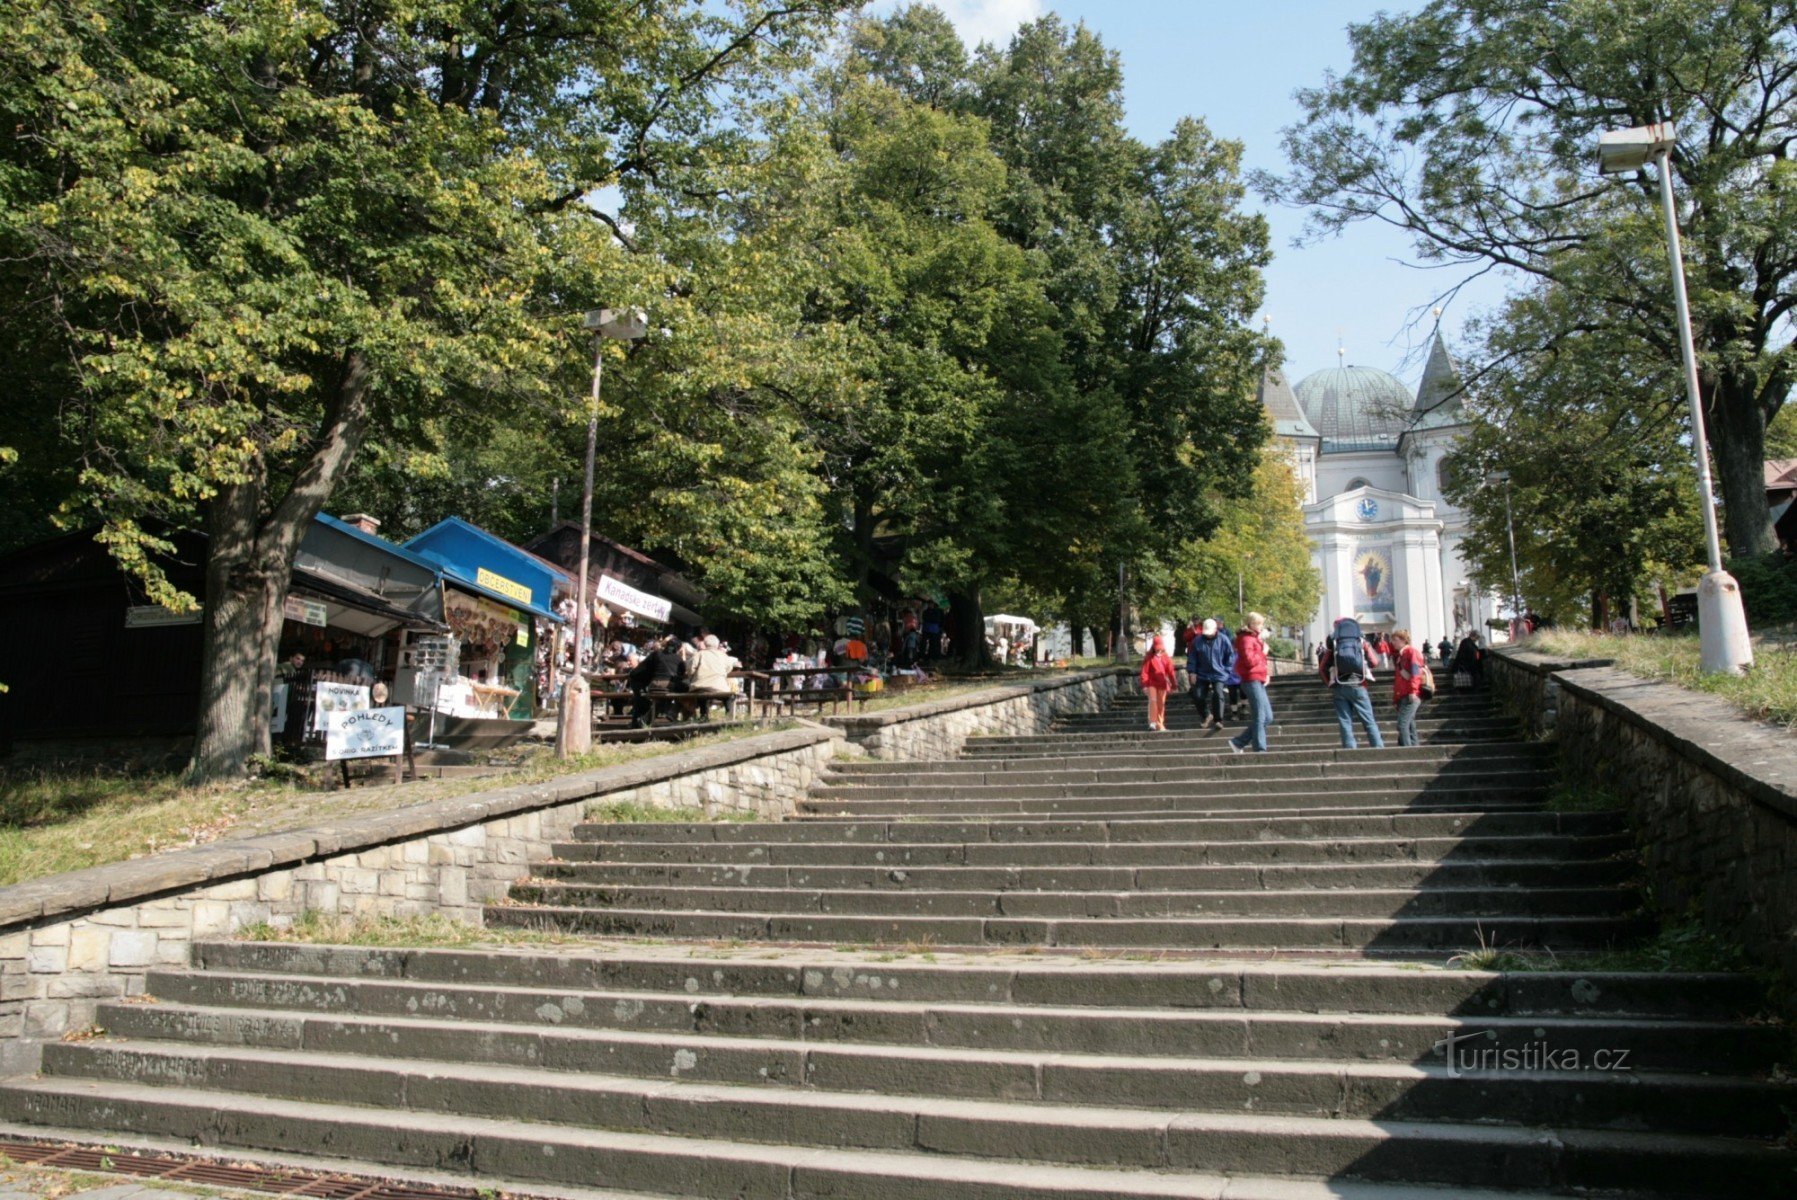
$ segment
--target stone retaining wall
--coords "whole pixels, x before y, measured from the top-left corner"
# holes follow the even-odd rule
[[[438,801],[304,829],[175,851],[0,888],[0,1075],[36,1070],[40,1041],[91,1025],[97,1000],[139,993],[152,966],[185,964],[194,938],[222,937],[264,922],[279,925],[307,912],[356,917],[437,915],[480,923],[483,904],[503,897],[533,859],[548,858],[553,842],[567,839],[594,801],[628,801],[646,806],[702,808],[711,814],[746,812],[768,821],[788,817],[832,758],[866,744],[886,757],[956,752],[969,733],[1037,732],[1058,712],[1107,703],[1124,675],[1108,669],[996,689],[913,708],[840,720],[840,729],[814,724],[551,780]]]
[[[1057,714],[1078,711],[1092,712],[1108,706],[1120,687],[1132,686],[1136,669],[1106,667],[1033,681],[999,686],[962,696],[888,711],[827,718],[827,724],[842,731],[851,743],[875,758],[898,760],[940,760],[957,757],[970,735],[1030,735],[1045,732]]]
[[[1645,680],[1605,665],[1573,663],[1530,652],[1502,650],[1494,654],[1488,676],[1524,720],[1550,731],[1562,746],[1560,757],[1567,779],[1604,788],[1627,801],[1654,906],[1671,919],[1694,914],[1710,930],[1780,972],[1784,1007],[1797,1013],[1797,737],[1740,714],[1721,699],[1671,684]]]
[[[842,743],[836,732],[810,726],[532,784],[439,801],[312,828],[176,851],[0,888],[0,1039],[0,1074],[35,1069],[37,1041],[91,1025],[96,1000],[139,992],[151,966],[185,964],[193,938],[220,937],[263,922],[280,924],[308,911],[355,917],[440,915],[479,923],[484,903],[501,898],[533,859],[548,857],[552,842],[566,839],[594,801],[629,801],[657,807],[702,807],[709,813],[751,812],[766,820],[788,816]]]

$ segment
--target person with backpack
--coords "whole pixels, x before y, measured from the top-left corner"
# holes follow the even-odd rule
[[[1415,746],[1419,744],[1415,721],[1427,687],[1432,691],[1432,674],[1423,654],[1413,646],[1408,629],[1399,629],[1392,636],[1396,653],[1393,672],[1393,697],[1397,712],[1398,746]]]
[[[1249,725],[1243,732],[1229,741],[1230,750],[1238,754],[1251,749],[1259,754],[1267,751],[1267,732],[1272,716],[1267,687],[1269,664],[1263,640],[1265,618],[1261,613],[1250,612],[1235,642],[1235,669],[1249,707]]]
[[[1227,634],[1214,618],[1206,618],[1191,642],[1187,657],[1187,672],[1192,681],[1191,696],[1200,716],[1200,729],[1220,728],[1223,722],[1226,689],[1235,660],[1235,650]]]
[[[1372,677],[1363,636],[1358,621],[1350,616],[1337,620],[1319,664],[1319,675],[1331,692],[1343,749],[1358,749],[1353,726],[1354,720],[1359,719],[1373,748],[1383,748],[1383,740],[1376,721],[1367,687]]]
[[[1176,682],[1175,667],[1161,636],[1155,635],[1138,674],[1140,682],[1148,701],[1148,728],[1153,731],[1165,732],[1165,711],[1168,694]]]

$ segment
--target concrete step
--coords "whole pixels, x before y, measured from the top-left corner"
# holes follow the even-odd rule
[[[1232,754],[1225,743],[1242,730],[1232,726],[1208,732],[1135,732],[1094,735],[1062,741],[1050,738],[1011,746],[989,746],[970,738],[962,749],[966,760],[1022,760],[1037,757],[1082,759],[1089,756],[1146,755],[1163,762],[1163,756],[1201,757]],[[1504,746],[1517,745],[1520,731],[1511,727],[1471,730],[1449,728],[1420,730],[1418,748],[1398,748],[1394,728],[1385,732],[1389,733],[1383,753],[1399,753],[1413,749]],[[1270,735],[1268,754],[1326,751],[1346,752],[1335,728],[1314,727],[1305,732]],[[1357,735],[1358,747],[1351,753],[1375,752]]]
[[[1017,956],[952,959],[846,959],[839,955],[723,956],[638,948],[529,950],[389,948],[296,943],[195,942],[192,970],[156,969],[147,979],[153,993],[167,999],[172,989],[235,976],[281,976],[298,985],[362,981],[516,989],[671,991],[686,997],[776,996],[821,1001],[861,999],[966,1002],[1099,1007],[1235,1008],[1253,1011],[1596,1016],[1726,1020],[1757,1016],[1766,1000],[1763,981],[1736,973],[1704,973],[1540,971],[1510,973],[1356,963],[1261,962],[1236,960],[1087,960],[1064,962]]]
[[[1780,1106],[1797,1099],[1792,1084],[1742,1078],[1543,1067],[1484,1071],[1447,1066],[1232,1059],[1188,1059],[850,1046],[814,1047],[802,1042],[767,1040],[748,1047],[732,1038],[624,1036],[572,1031],[551,1041],[586,1044],[582,1066],[493,1063],[480,1058],[372,1059],[354,1054],[109,1037],[46,1047],[44,1075],[252,1093],[289,1099],[500,1116],[692,1137],[737,1137],[777,1131],[783,1141],[906,1149],[894,1119],[921,1115],[920,1098],[1011,1106],[1025,1112],[1174,1110],[1368,1120],[1550,1124],[1772,1139],[1788,1128]]]
[[[1409,955],[1459,952],[1492,943],[1566,951],[1608,948],[1631,943],[1653,928],[1643,917],[1624,915],[1315,917],[1189,916],[1120,918],[897,915],[579,907],[506,903],[486,906],[485,922],[497,927],[561,931],[586,935],[818,944],[955,947],[1040,946],[1193,950],[1345,950],[1365,954]]]
[[[1558,774],[1534,762],[1484,761],[1461,765],[1363,763],[1316,768],[1258,765],[1247,756],[1232,756],[1234,762],[1198,770],[1148,771],[1063,772],[1067,778],[1045,779],[1025,773],[999,772],[989,781],[956,776],[916,777],[881,777],[873,781],[825,782],[810,788],[810,799],[1022,799],[1070,797],[1100,799],[1194,795],[1218,796],[1320,792],[1363,791],[1378,788],[1425,793],[1433,784],[1443,789],[1485,787],[1500,790],[1516,786],[1548,786],[1557,782]]]
[[[539,863],[531,868],[536,877],[579,884],[668,888],[762,888],[987,891],[1131,891],[1316,888],[1321,889],[1447,887],[1527,888],[1556,886],[1572,880],[1588,886],[1615,885],[1635,878],[1637,867],[1626,860],[1499,860],[1374,864],[1291,864],[1178,867],[923,867],[919,868],[740,866],[717,864],[613,863]]]
[[[968,775],[997,777],[1013,773],[1028,774],[1066,771],[1089,772],[1141,769],[1178,771],[1228,766],[1242,760],[1214,746],[1196,748],[1187,758],[1190,763],[1172,762],[1162,751],[1122,752],[1110,756],[1081,755],[1003,758],[994,757],[923,760],[840,759],[828,764],[828,773],[842,777],[901,775]],[[1451,763],[1458,765],[1492,761],[1555,762],[1558,748],[1550,743],[1501,742],[1484,744],[1442,744],[1411,747],[1387,746],[1376,761],[1390,764]],[[1261,766],[1289,765],[1328,770],[1330,764],[1365,764],[1370,757],[1358,751],[1347,751],[1333,744],[1313,750],[1272,750],[1249,761]]]
[[[1416,812],[1406,807],[1385,806],[1350,815],[1320,813],[1309,815],[1257,813],[1161,825],[1159,833],[1182,837],[1206,836],[1268,840],[1285,837],[1400,835],[1421,836],[1477,832],[1485,835],[1534,833],[1587,835],[1623,831],[1627,826],[1621,812],[1469,811],[1445,813]],[[1041,840],[1055,829],[1072,829],[1082,838],[1111,841],[1111,829],[1103,822],[1075,828],[1062,823],[1002,821],[962,822],[816,820],[805,822],[621,822],[579,824],[574,831],[580,842],[671,841],[858,843],[862,842],[964,840]],[[1133,841],[1160,834],[1138,831],[1129,835]]]
[[[203,1145],[364,1157],[429,1169],[471,1169],[500,1176],[666,1192],[780,1200],[796,1195],[1019,1197],[1079,1195],[1038,1174],[1048,1164],[1103,1167],[1107,1179],[1137,1171],[1244,1172],[1268,1169],[1305,1175],[1544,1188],[1622,1187],[1729,1197],[1781,1194],[1791,1185],[1791,1156],[1773,1152],[1766,1142],[1644,1133],[1270,1116],[1144,1113],[1133,1119],[1119,1111],[937,1100],[922,1112],[867,1096],[855,1130],[886,1129],[880,1138],[903,1149],[856,1147],[853,1153],[816,1146],[822,1122],[807,1108],[789,1122],[797,1142],[775,1145],[574,1127],[565,1105],[544,1112],[543,1123],[518,1122],[514,1109],[495,1114],[462,1111],[528,1095],[527,1087],[468,1090],[450,1113],[307,1102],[193,1087],[163,1088],[106,1080],[44,1079],[0,1088],[0,1118],[111,1132],[188,1137]],[[1031,1163],[1031,1177],[983,1180],[969,1165]],[[678,1088],[695,1105],[709,1092],[726,1091],[745,1108],[749,1089]],[[655,1111],[678,1120],[680,1099],[670,1095]],[[872,1184],[881,1177],[909,1180],[904,1191]],[[911,1164],[927,1165],[928,1189],[919,1188]],[[1084,1195],[1130,1194],[1092,1187]],[[762,1138],[787,1131],[767,1125]]]
[[[1380,808],[1402,805],[1417,808],[1536,808],[1547,798],[1552,780],[1535,773],[1514,773],[1520,777],[1497,782],[1422,779],[1390,782],[1385,786],[1284,787],[1266,791],[1201,791],[1185,794],[1165,789],[1140,795],[1006,798],[1002,796],[874,797],[825,793],[799,802],[796,815],[877,818],[960,816],[966,818],[1015,814],[1102,817],[1115,812],[1206,814],[1265,811],[1285,812]]]
[[[744,913],[1120,919],[1193,915],[1250,917],[1581,916],[1630,914],[1640,907],[1640,898],[1631,887],[1575,887],[1576,871],[1567,871],[1558,887],[1454,887],[1433,879],[1412,887],[1318,889],[1295,887],[1216,890],[1134,890],[1112,891],[1030,890],[847,889],[607,885],[570,882],[519,883],[511,887],[510,898],[518,903],[547,907]]]
[[[1732,1014],[1735,988],[1709,977],[1556,975],[1532,981],[1410,966],[1415,981],[1393,979],[1407,969],[1350,964],[1256,964],[1245,974],[1234,964],[1198,964],[1188,976],[1105,962],[1079,978],[1068,969],[982,974],[928,973],[888,962],[802,969],[802,992],[759,977],[760,991],[723,992],[709,973],[726,967],[689,961],[677,972],[694,986],[571,988],[281,975],[159,972],[151,986],[157,1003],[108,1002],[104,1027],[125,1036],[346,1053],[495,1057],[494,1061],[538,1063],[547,1033],[579,1029],[864,1045],[1187,1058],[1229,1058],[1442,1064],[1444,1039],[1518,1054],[1540,1044],[1575,1050],[1588,1062],[1599,1049],[1626,1050],[1634,1070],[1744,1072],[1763,1068],[1783,1047],[1788,1032],[1777,1025],[1664,1014],[1691,1002],[1652,993],[1690,985],[1695,1000]],[[463,1026],[483,1049],[432,1048]],[[396,1049],[415,1035],[414,1049]]]
[[[1067,752],[1092,745],[1127,746],[1150,744],[1161,746],[1202,745],[1207,741],[1227,738],[1244,727],[1234,722],[1220,730],[1174,729],[1162,733],[1139,727],[1108,730],[970,737],[965,745],[971,750],[986,752],[1044,747]],[[1457,743],[1479,736],[1517,740],[1521,727],[1510,718],[1447,720],[1419,719],[1418,734],[1423,742]],[[1333,737],[1339,745],[1338,725],[1332,720],[1297,723],[1277,721],[1270,727],[1270,736],[1283,743],[1297,736],[1324,746]],[[1380,722],[1382,732],[1389,729],[1394,736],[1387,740],[1395,743],[1395,723]]]

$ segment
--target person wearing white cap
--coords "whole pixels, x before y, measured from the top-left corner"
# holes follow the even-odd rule
[[[1235,659],[1235,650],[1228,635],[1214,618],[1205,618],[1197,636],[1192,638],[1187,655],[1188,676],[1193,680],[1192,697],[1201,717],[1200,728],[1220,728],[1223,722],[1226,686],[1230,679]]]

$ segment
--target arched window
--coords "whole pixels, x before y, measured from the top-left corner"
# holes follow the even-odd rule
[[[1345,492],[1350,492],[1357,489],[1370,486],[1370,481],[1362,477],[1356,477],[1348,483],[1344,489]]]
[[[1442,458],[1437,465],[1437,481],[1439,493],[1445,497],[1449,488],[1458,480],[1459,472],[1448,458]]]

